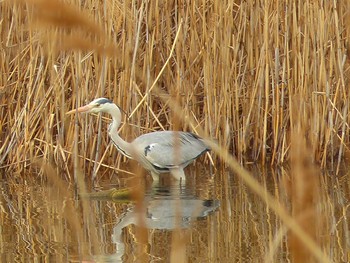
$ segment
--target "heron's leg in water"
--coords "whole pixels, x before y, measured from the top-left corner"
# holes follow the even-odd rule
[[[177,168],[179,169],[171,169],[170,172],[177,181],[185,182],[186,180],[185,174],[183,169],[181,168]]]
[[[159,174],[155,173],[156,172],[151,172],[151,175],[153,180],[153,184],[156,183],[160,182],[159,181]]]

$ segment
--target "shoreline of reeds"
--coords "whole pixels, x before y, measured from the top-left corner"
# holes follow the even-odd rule
[[[289,163],[291,154],[291,128],[297,124],[293,113],[297,109],[304,121],[305,137],[310,148],[311,162],[335,169],[349,152],[348,80],[347,37],[348,6],[344,3],[335,6],[331,3],[302,5],[288,4],[261,6],[246,2],[236,5],[211,1],[200,4],[165,5],[152,3],[132,4],[101,1],[92,6],[87,3],[80,7],[85,12],[76,16],[76,7],[41,1],[29,1],[3,2],[0,8],[6,19],[2,21],[2,39],[1,116],[2,124],[0,156],[0,166],[17,172],[27,171],[31,159],[38,156],[66,167],[67,173],[74,131],[74,120],[66,117],[64,113],[97,97],[108,97],[128,112],[134,112],[121,131],[122,136],[130,140],[146,132],[165,129],[181,129],[193,131],[199,126],[237,157],[240,163],[253,162],[280,165]],[[105,120],[96,131],[97,117],[78,117],[82,128],[79,132],[79,149],[86,164],[84,170],[91,172],[89,161],[99,162],[95,155],[98,144],[105,166],[119,166],[121,157],[108,146]],[[176,100],[181,107],[181,114],[196,119],[195,127],[190,127],[182,121],[179,126],[166,100],[160,98],[154,87],[168,95],[170,100]],[[178,32],[174,52],[169,53]],[[97,143],[96,132],[103,138]]]

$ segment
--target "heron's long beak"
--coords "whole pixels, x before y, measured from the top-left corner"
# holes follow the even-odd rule
[[[82,113],[87,112],[93,108],[91,105],[86,105],[81,107],[80,107],[76,109],[74,109],[70,111],[66,112],[67,115],[77,113],[75,112]]]

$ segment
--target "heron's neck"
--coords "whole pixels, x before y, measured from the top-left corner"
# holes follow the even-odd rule
[[[115,104],[115,108],[109,112],[111,115],[113,120],[109,128],[109,135],[115,145],[119,151],[120,152],[124,155],[129,158],[133,158],[131,156],[131,144],[121,138],[118,133],[118,129],[120,125],[121,121],[121,113],[118,107]]]

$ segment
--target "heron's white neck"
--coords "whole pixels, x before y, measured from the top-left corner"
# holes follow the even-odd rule
[[[109,128],[109,135],[119,152],[120,152],[124,155],[129,158],[132,158],[131,151],[132,153],[131,144],[127,142],[120,137],[118,133],[118,129],[121,123],[121,113],[118,107],[114,104],[108,109],[107,113],[108,113],[112,116],[112,120],[113,120]]]

